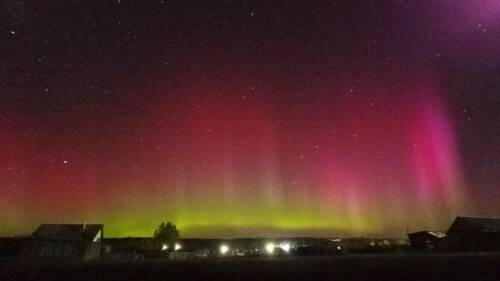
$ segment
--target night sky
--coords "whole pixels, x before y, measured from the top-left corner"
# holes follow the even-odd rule
[[[135,0],[39,1],[3,0],[0,6],[0,235],[19,235],[28,233],[41,223],[105,223],[105,236],[150,236],[161,221],[170,220],[177,224],[183,237],[288,236],[404,236],[407,230],[445,230],[455,215],[500,216],[500,13],[500,1],[492,0],[230,1],[143,1]]]

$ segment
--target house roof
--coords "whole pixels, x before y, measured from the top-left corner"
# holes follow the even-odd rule
[[[463,217],[457,217],[449,228],[448,233],[472,232],[500,232],[500,218],[485,218]]]
[[[39,239],[48,240],[54,240],[77,241],[84,241],[93,242],[100,234],[102,237],[103,224],[41,224],[38,228],[32,235],[34,237]]]
[[[433,237],[437,239],[440,239],[446,237],[446,233],[445,232],[437,231],[420,231],[418,232],[410,233],[409,232],[408,237],[413,238],[421,237],[421,238],[425,237],[430,238],[428,237]]]

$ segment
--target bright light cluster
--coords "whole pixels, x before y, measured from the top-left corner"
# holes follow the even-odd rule
[[[274,243],[270,242],[271,243],[267,243],[265,246],[265,249],[268,254],[273,254],[276,247]]]
[[[222,255],[224,255],[228,253],[229,251],[229,246],[227,245],[221,245],[219,250]]]
[[[285,242],[284,243],[280,243],[279,245],[279,249],[280,248],[287,253],[289,252],[291,247],[290,244],[291,243]]]

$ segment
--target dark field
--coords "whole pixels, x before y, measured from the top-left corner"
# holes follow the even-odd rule
[[[170,261],[117,264],[105,263],[96,263],[80,265],[74,264],[37,264],[3,263],[0,267],[0,280],[4,281],[13,280],[84,280],[88,281],[99,280],[275,280],[430,280],[500,280],[500,253],[494,254],[398,255],[358,255],[331,257],[299,258],[223,259],[214,259],[191,261]]]

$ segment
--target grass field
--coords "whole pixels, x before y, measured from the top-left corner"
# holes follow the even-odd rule
[[[189,261],[164,261],[114,264],[108,263],[74,264],[4,263],[0,264],[0,280],[4,281],[17,280],[84,280],[88,281],[101,280],[278,280],[428,280],[448,280],[452,281],[461,280],[500,280],[500,253],[493,254],[437,254],[407,255],[353,255],[333,257],[281,258],[241,259],[213,259]]]

